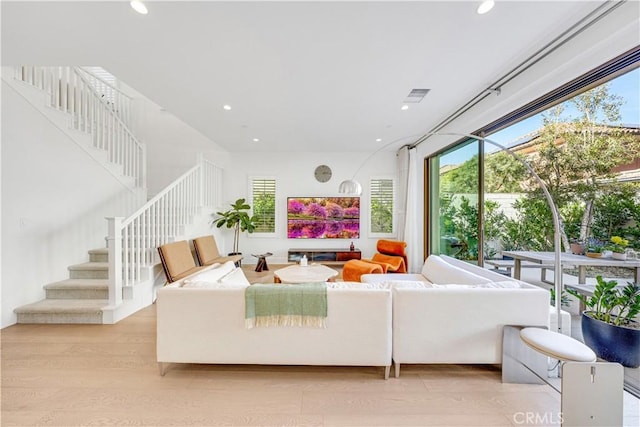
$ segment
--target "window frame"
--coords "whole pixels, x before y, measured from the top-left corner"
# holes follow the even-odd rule
[[[265,232],[255,231],[252,233],[248,233],[248,237],[277,237],[279,229],[278,222],[278,181],[275,176],[261,175],[253,175],[249,176],[248,185],[249,204],[251,205],[251,215],[255,215],[254,206],[254,181],[274,181],[274,230],[271,232]]]
[[[369,217],[367,221],[369,237],[374,238],[393,238],[397,236],[397,204],[398,200],[397,189],[397,177],[390,175],[381,175],[377,176],[371,176],[369,179],[369,192],[368,211]],[[389,233],[374,232],[372,229],[372,222],[373,216],[372,207],[372,203],[374,199],[373,194],[373,181],[379,181],[382,180],[387,180],[392,182],[392,207],[391,211],[392,215],[391,225],[393,230]]]

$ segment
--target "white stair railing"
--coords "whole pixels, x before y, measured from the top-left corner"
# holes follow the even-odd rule
[[[112,91],[108,95],[96,91],[97,79],[91,79],[86,71],[76,67],[21,66],[16,68],[16,78],[48,92],[48,106],[72,115],[71,128],[91,135],[93,147],[108,152],[108,161],[122,167],[123,175],[134,180],[134,186],[143,188],[146,184],[146,155],[144,147],[134,136],[121,116],[121,109],[126,109],[127,119],[130,110],[129,101]]]
[[[113,84],[96,74],[97,70],[101,70],[101,75],[112,76],[104,70],[99,67],[82,67],[77,69],[91,85],[112,108],[114,112],[118,115],[127,126],[131,127],[131,108],[132,99]]]
[[[109,278],[109,291],[110,305],[115,306],[122,302],[122,288],[131,286],[142,279],[142,268],[157,263],[157,247],[173,240],[183,232],[182,228],[192,222],[194,215],[198,214],[203,207],[219,207],[222,196],[222,169],[209,161],[201,159],[198,164],[180,177],[154,197],[136,212],[127,218],[108,218]]]

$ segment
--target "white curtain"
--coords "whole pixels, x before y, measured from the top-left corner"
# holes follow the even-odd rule
[[[399,166],[399,206],[398,217],[399,221],[398,232],[398,239],[406,242],[409,265],[409,272],[416,273],[420,271],[423,264],[420,232],[419,221],[418,203],[421,197],[417,194],[418,188],[418,165],[417,150],[406,147],[402,147],[398,152]]]
[[[403,241],[405,240],[405,234],[406,208],[408,184],[409,162],[409,149],[407,145],[399,149],[397,153],[398,180],[397,197],[396,223],[397,225],[397,236],[398,240]]]

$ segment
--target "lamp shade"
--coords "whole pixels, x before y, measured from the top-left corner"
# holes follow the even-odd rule
[[[346,194],[361,195],[362,191],[362,187],[360,183],[355,180],[351,179],[352,180],[346,180],[342,182],[339,186],[338,192],[341,193]]]

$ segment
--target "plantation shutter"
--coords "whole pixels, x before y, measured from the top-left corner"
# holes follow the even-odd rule
[[[275,210],[276,188],[276,179],[253,178],[252,181],[253,214],[257,217],[255,233],[275,233]]]
[[[393,233],[394,189],[394,183],[393,179],[372,179],[370,182],[370,202],[371,204],[370,209],[371,213],[370,218],[370,229],[371,233],[381,233],[386,234]]]

